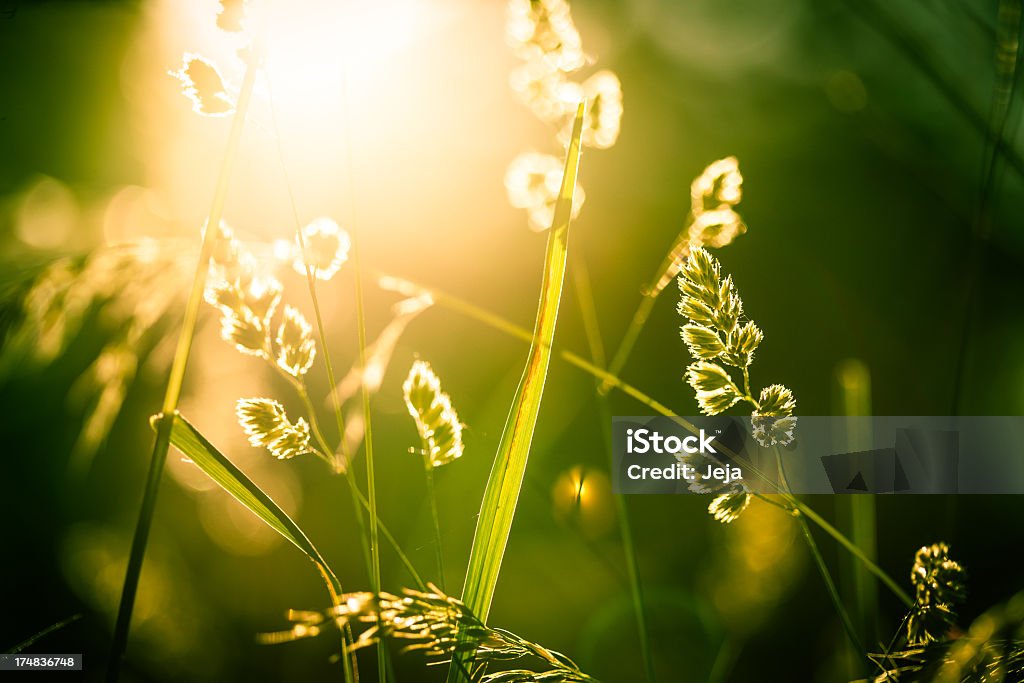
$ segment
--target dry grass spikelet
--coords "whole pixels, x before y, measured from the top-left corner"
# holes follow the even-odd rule
[[[297,378],[303,375],[311,368],[316,352],[315,342],[312,335],[312,327],[299,310],[287,304],[283,312],[282,321],[278,329],[276,340],[278,350],[276,362],[278,366],[290,375]]]
[[[922,645],[942,639],[956,619],[955,606],[966,598],[966,573],[959,563],[949,558],[949,547],[946,543],[940,542],[919,548],[911,572],[911,581],[915,589],[915,602],[907,619],[907,640],[910,645]]]
[[[736,157],[731,156],[711,162],[690,184],[690,211],[684,231],[677,238],[667,260],[670,264],[649,293],[658,294],[676,277],[685,265],[692,250],[701,247],[721,248],[728,245],[747,229],[735,207],[742,199],[742,177]]]
[[[233,114],[235,107],[234,97],[228,92],[221,74],[214,64],[202,56],[185,52],[180,70],[168,72],[182,83],[183,94],[192,102],[192,110],[201,115],[218,117]]]
[[[410,414],[414,420],[423,445],[423,450],[432,467],[444,465],[458,458],[463,454],[462,425],[448,395],[441,390],[440,381],[428,362],[417,360],[413,365],[403,385],[404,399]]]
[[[343,263],[348,260],[351,243],[350,235],[329,217],[319,217],[303,227],[301,231],[306,254],[298,253],[293,263],[294,270],[302,275],[306,274],[307,264],[316,278],[322,280],[330,280],[340,269]]]
[[[521,154],[512,161],[507,169],[504,183],[512,206],[527,210],[530,228],[538,232],[550,229],[554,214],[554,209],[560,189],[563,170],[562,162],[552,155],[531,152]],[[572,218],[577,217],[585,201],[585,193],[578,183],[573,199]]]
[[[739,491],[722,494],[715,497],[709,505],[708,511],[716,521],[728,524],[736,520],[748,506],[752,497],[747,491]]]
[[[309,426],[303,418],[299,418],[295,423],[290,422],[283,407],[277,400],[260,398],[240,399],[236,402],[236,415],[252,446],[266,448],[275,458],[284,460],[315,451],[310,444]]]
[[[294,622],[291,630],[261,635],[261,643],[274,644],[319,635],[328,624],[338,627],[361,625],[367,626],[349,649],[355,650],[379,644],[386,638],[404,644],[403,652],[419,652],[434,664],[449,662],[456,653],[472,653],[473,680],[485,683],[526,683],[536,681],[553,682],[598,683],[566,656],[525,639],[507,630],[487,626],[457,598],[448,595],[430,582],[424,590],[403,589],[401,594],[357,592],[344,595],[337,606],[325,612],[289,611],[288,618]],[[533,658],[543,663],[545,670],[516,669],[486,673],[486,667],[491,664],[526,658]]]

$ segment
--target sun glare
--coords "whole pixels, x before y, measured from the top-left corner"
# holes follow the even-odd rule
[[[266,52],[266,67],[273,89],[304,97],[310,106],[341,96],[345,87],[362,90],[380,76],[383,65],[407,48],[416,39],[424,4],[408,0],[382,0],[366,3],[339,3],[326,0],[281,4],[272,9],[267,21]]]

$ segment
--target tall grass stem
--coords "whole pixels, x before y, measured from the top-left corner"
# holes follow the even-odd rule
[[[625,498],[622,494],[613,494],[617,521],[625,558],[633,610],[640,643],[640,653],[648,683],[654,683],[656,678],[646,611],[637,557],[630,524],[628,509]],[[583,254],[577,250],[570,266],[574,276],[574,286],[592,359],[596,366],[604,367],[607,361],[600,329],[589,271]],[[611,426],[612,411],[607,393],[602,391],[605,381],[598,379],[596,383],[596,398],[602,434],[609,465],[609,473],[614,466]]]
[[[178,406],[207,279],[209,262],[223,213],[229,181],[236,159],[244,124],[250,105],[258,67],[259,43],[250,50],[210,210],[203,235],[200,251],[169,375],[162,406],[162,414],[173,415]],[[107,672],[107,681],[113,683],[119,679],[121,661],[126,648],[131,619],[163,471],[170,443],[172,420],[162,420],[155,438],[141,504],[130,552],[116,620]]]
[[[434,537],[435,555],[438,584],[442,591],[446,591],[445,584],[445,575],[443,555],[442,537],[435,490],[433,467],[429,460],[429,456],[425,455],[425,475],[427,494],[431,515]]]
[[[356,219],[355,167],[353,149],[353,137],[351,128],[352,100],[350,96],[348,66],[350,60],[346,59],[342,68],[342,92],[345,105],[343,109],[343,126],[346,145],[345,150],[349,189],[349,224],[352,242],[351,251],[354,270],[358,349],[358,360],[361,379],[365,373],[367,362],[366,320],[361,257],[361,241]],[[365,381],[360,381],[362,413],[364,424],[364,448],[366,464],[367,498],[369,518],[370,570],[370,582],[372,591],[378,594],[381,590],[380,553],[375,470],[369,388]],[[389,671],[387,650],[383,642],[376,649],[378,669],[378,680],[382,683],[387,680]],[[332,381],[332,391],[337,386]]]
[[[297,241],[302,257],[308,289],[314,310],[316,325],[329,385],[331,401],[338,432],[340,454],[331,449],[321,434],[319,439],[333,461],[332,465],[335,471],[343,471],[348,486],[360,537],[360,541],[368,575],[372,574],[372,565],[369,536],[361,507],[358,502],[358,485],[351,470],[348,454],[344,452],[345,434],[345,422],[341,404],[337,394],[337,385],[316,289],[316,279],[306,257],[306,246],[294,192],[287,166],[280,129],[277,118],[272,85],[268,76],[267,80],[270,105],[271,120],[283,179],[289,199]],[[311,424],[317,433],[315,408],[306,393],[304,397]],[[398,554],[403,555],[402,551],[396,547]],[[340,456],[342,463],[337,462]]]

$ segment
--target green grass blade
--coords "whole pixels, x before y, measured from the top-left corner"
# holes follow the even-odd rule
[[[508,417],[486,488],[472,546],[464,591],[464,601],[470,610],[483,620],[487,619],[522,484],[542,397],[551,354],[551,347],[563,285],[567,254],[567,238],[579,162],[584,102],[577,111],[565,164],[563,179],[548,240],[541,292],[533,339],[525,369]],[[456,666],[452,667],[449,677],[460,675]]]
[[[342,592],[340,583],[323,558],[302,530],[276,503],[201,434],[198,430],[179,414],[175,414],[170,433],[171,444],[194,463],[218,485],[274,530],[300,550],[314,563],[329,586],[333,601]],[[153,420],[154,429],[167,417],[159,416]]]

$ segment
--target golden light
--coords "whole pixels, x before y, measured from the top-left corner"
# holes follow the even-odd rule
[[[552,493],[552,498],[555,516],[562,521],[578,527],[583,534],[589,538],[597,538],[610,531],[614,523],[613,504],[611,496],[611,483],[606,474],[601,471],[580,466],[575,466],[562,473],[555,482]]]
[[[372,261],[376,249],[387,250],[389,267],[401,273],[429,260],[439,270],[460,274],[467,264],[463,253],[508,253],[509,245],[495,240],[497,228],[510,238],[521,237],[522,215],[507,205],[501,182],[508,162],[525,147],[539,146],[549,133],[532,127],[531,116],[508,89],[509,49],[504,40],[504,4],[459,0],[433,3],[410,0],[277,2],[262,0],[248,5],[268,8],[262,62],[229,189],[225,217],[243,241],[274,245],[272,257],[282,262],[288,254],[285,242],[294,242],[295,212],[303,226],[319,215],[332,217],[344,231],[362,230],[364,250]],[[237,93],[243,79],[245,49],[252,35],[225,32],[216,26],[216,3],[206,0],[157,0],[144,6],[147,17],[122,70],[122,87],[135,112],[133,136],[147,178],[139,184],[151,193],[145,205],[168,208],[157,223],[172,235],[192,239],[207,212],[232,118],[197,116],[171,72],[181,68],[184,53],[201,54],[217,67],[229,92]],[[462,250],[441,248],[456,239]],[[481,215],[488,215],[488,229],[481,229]],[[259,19],[254,17],[247,30],[254,33]]]
[[[284,99],[301,98],[311,107],[322,106],[344,95],[345,90],[361,91],[378,79],[388,62],[409,47],[424,24],[424,3],[411,0],[377,0],[373,2],[345,3],[328,0],[276,3],[269,7],[266,25],[266,71],[276,96],[281,95]]]

